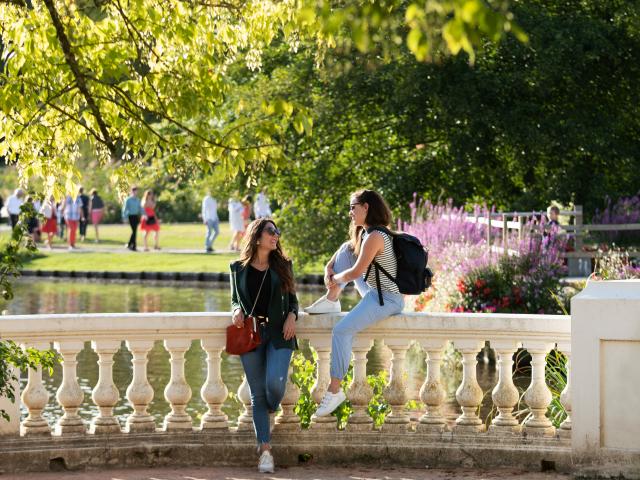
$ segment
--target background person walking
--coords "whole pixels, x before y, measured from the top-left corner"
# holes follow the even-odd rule
[[[20,188],[17,188],[12,195],[8,196],[6,208],[9,219],[9,226],[14,230],[19,220],[20,210],[24,202],[25,191]]]
[[[230,227],[232,231],[232,236],[229,249],[233,251],[240,251],[240,243],[245,230],[244,220],[242,215],[244,208],[243,204],[235,198],[230,198],[228,203],[229,219]]]
[[[90,200],[88,196],[84,192],[84,188],[80,186],[78,199],[79,197],[81,204],[81,212],[82,212],[79,224],[80,241],[84,242],[86,238],[86,231],[89,220],[89,216]]]
[[[76,247],[76,235],[80,220],[82,216],[82,205],[79,197],[73,198],[69,193],[65,199],[63,206],[64,216],[68,232],[68,240],[69,250],[74,250]]]
[[[149,233],[154,232],[154,249],[159,251],[159,233],[160,229],[159,220],[155,209],[156,207],[155,194],[150,190],[146,190],[142,199],[143,211],[143,215],[140,229],[145,232],[144,237],[144,251],[149,251],[148,244]]]
[[[57,212],[56,203],[54,197],[50,196],[48,200],[45,200],[39,212],[45,217],[45,222],[42,228],[42,232],[47,235],[46,244],[48,249],[52,249],[53,238],[57,232]]]
[[[211,196],[211,192],[208,191],[202,202],[202,206],[201,215],[203,223],[207,228],[205,239],[205,249],[207,253],[214,252],[213,244],[219,233],[219,219],[217,211],[217,200]]]
[[[133,186],[130,195],[124,202],[122,210],[122,218],[123,222],[128,221],[131,228],[131,235],[126,247],[132,251],[137,251],[137,230],[142,212],[142,208],[140,200],[137,196],[137,187]]]
[[[90,212],[91,216],[91,221],[94,226],[95,234],[95,243],[99,243],[99,231],[98,227],[101,222],[102,218],[104,214],[104,203],[102,199],[99,195],[95,187],[91,192],[89,207]]]

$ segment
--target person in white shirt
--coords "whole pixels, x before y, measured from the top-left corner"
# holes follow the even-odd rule
[[[232,232],[232,238],[229,249],[233,251],[240,251],[240,243],[244,233],[245,229],[243,214],[244,208],[243,204],[236,198],[230,198],[228,203],[229,217],[229,221]]]
[[[272,216],[272,213],[267,196],[266,197],[265,189],[261,189],[263,190],[257,194],[256,200],[254,204],[254,212],[256,218],[268,218]]]
[[[12,229],[14,229],[18,223],[20,212],[21,206],[23,205],[25,193],[22,189],[18,188],[14,192],[7,200],[7,212],[9,216],[9,223]]]
[[[207,193],[202,202],[202,208],[201,215],[203,223],[207,228],[207,232],[205,238],[205,248],[207,253],[214,252],[213,244],[219,233],[219,220],[217,212],[217,203],[216,199],[212,197],[210,192]]]

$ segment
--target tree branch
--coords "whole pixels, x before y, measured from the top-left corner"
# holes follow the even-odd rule
[[[89,90],[85,80],[85,75],[81,70],[72,48],[70,41],[66,33],[58,12],[54,4],[54,0],[42,0],[46,6],[55,28],[57,37],[64,54],[68,66],[75,77],[77,85],[85,100],[89,109],[96,120],[102,136],[101,142],[105,144],[111,154],[112,158],[116,159],[116,146],[111,136],[107,126],[97,105]],[[99,138],[94,132],[94,137]]]

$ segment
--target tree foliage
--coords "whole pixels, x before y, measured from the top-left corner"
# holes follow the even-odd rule
[[[233,105],[227,100],[236,84],[230,80],[229,67],[241,63],[249,69],[243,72],[248,79],[262,67],[262,53],[275,39],[286,44],[291,52],[308,45],[316,64],[321,64],[329,50],[370,52],[389,60],[406,43],[418,59],[431,58],[435,52],[467,52],[471,57],[484,39],[497,40],[510,31],[525,39],[513,23],[505,2],[487,3],[481,0],[366,0],[347,2],[323,0],[142,0],[134,2],[119,0],[76,0],[68,3],[54,0],[0,0],[0,63],[0,154],[17,163],[23,182],[35,176],[45,179],[46,192],[53,191],[59,196],[76,188],[82,173],[75,167],[80,144],[89,144],[103,167],[112,167],[112,180],[121,187],[138,174],[139,167],[161,157],[174,166],[187,163],[209,172],[215,166],[230,176],[284,161],[283,140],[294,129],[301,133],[311,131],[312,118],[303,106],[277,97],[266,98],[261,107],[248,114],[241,99]]]

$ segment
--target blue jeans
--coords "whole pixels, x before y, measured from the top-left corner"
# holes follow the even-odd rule
[[[343,379],[347,372],[351,358],[353,340],[356,334],[371,325],[392,315],[400,313],[404,306],[404,298],[402,294],[382,291],[384,305],[380,306],[377,289],[370,288],[361,276],[353,282],[363,298],[353,309],[334,326],[332,333],[332,344],[330,374],[333,378]],[[343,244],[338,251],[334,264],[334,272],[339,273],[349,268],[355,263],[356,259],[352,251]]]
[[[289,366],[293,350],[286,348],[276,349],[270,340],[266,326],[260,325],[262,342],[256,350],[241,355],[241,360],[251,392],[251,402],[253,410],[253,422],[258,444],[270,443],[271,437],[269,418],[269,411],[276,411],[284,395],[286,386]]]
[[[219,234],[219,220],[207,220],[206,223],[207,228],[207,232],[205,238],[205,247],[207,250],[211,249],[213,244],[215,240]]]

